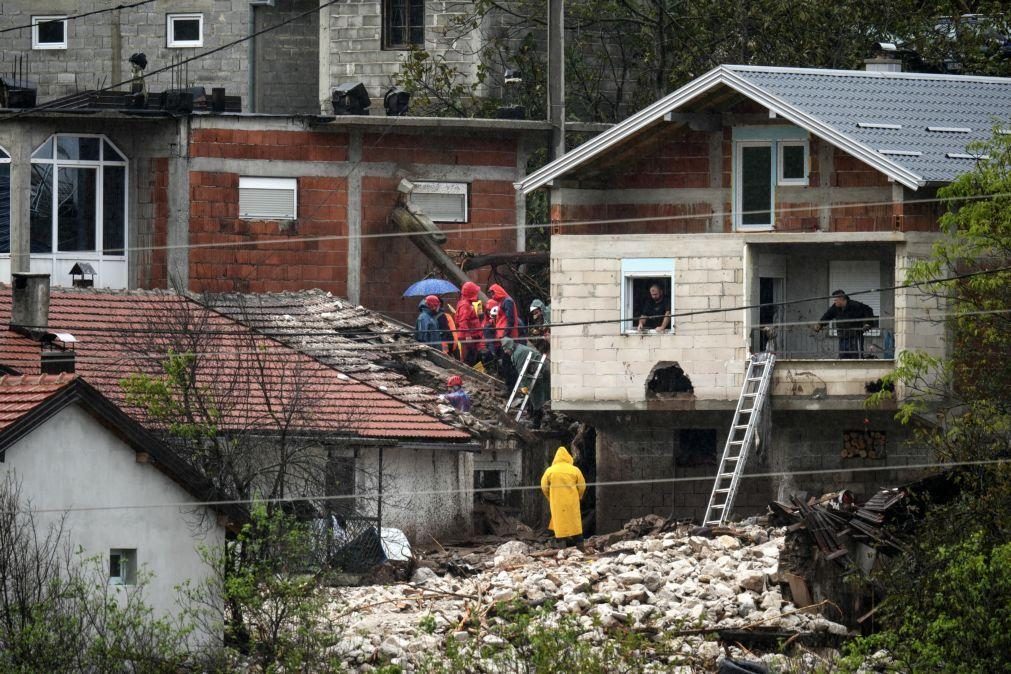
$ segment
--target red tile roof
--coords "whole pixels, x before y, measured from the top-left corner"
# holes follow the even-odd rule
[[[0,376],[0,432],[8,427],[74,381],[76,375],[70,374],[50,375]]]
[[[141,422],[151,423],[143,411],[129,405],[119,382],[132,374],[143,373],[156,377],[164,376],[163,364],[169,352],[197,354],[196,388],[208,393],[224,427],[268,432],[280,429],[357,435],[372,438],[457,442],[469,440],[470,436],[374,387],[359,382],[314,359],[250,329],[187,298],[168,292],[52,289],[48,329],[55,332],[68,332],[76,336],[76,371],[96,389]],[[26,337],[8,330],[0,330],[0,362],[24,374],[40,373],[40,347]],[[0,326],[8,324],[11,308],[10,287],[0,285]]]

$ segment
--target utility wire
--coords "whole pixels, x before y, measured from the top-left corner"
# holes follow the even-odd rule
[[[65,508],[23,508],[18,512],[29,513],[53,513],[173,508],[209,507],[235,505],[252,505],[262,503],[288,503],[379,499],[385,497],[401,499],[422,496],[450,496],[464,494],[539,491],[542,487],[538,484],[496,488],[485,488],[405,491],[395,490],[359,494],[290,496],[286,497],[174,502],[150,504],[126,504],[91,506],[73,506]],[[764,479],[780,477],[823,475],[837,475],[842,471],[849,473],[868,473],[890,471],[906,471],[932,469],[948,469],[961,467],[1002,465],[1011,462],[1008,458],[997,459],[856,467],[752,473],[741,474],[741,479]],[[703,481],[713,482],[715,475],[701,476],[587,482],[587,487],[618,487],[649,484],[674,484]]]
[[[73,329],[81,333],[95,332],[99,333],[108,332],[164,335],[169,334],[199,334],[229,336],[247,336],[249,329],[260,332],[255,326],[239,330],[217,330],[213,329],[175,330],[160,327],[140,328],[118,326],[106,328],[80,326]],[[983,276],[1011,272],[1011,265],[1007,266],[908,283],[863,290],[847,291],[847,296],[854,296],[928,286]],[[671,312],[671,319],[757,309],[831,300],[834,295],[819,295],[800,299],[678,312]],[[630,318],[602,319],[597,320],[556,322],[536,325],[535,327],[555,328],[607,324],[618,324],[636,321],[641,317]],[[212,304],[205,305],[198,300],[194,299],[202,308],[221,316],[226,321],[246,325],[241,318],[236,318],[215,308]],[[398,335],[413,334],[413,330],[405,329],[401,330],[352,332],[366,336]],[[280,336],[310,336],[320,334],[317,330],[312,332],[286,331],[281,326],[272,326]],[[151,320],[171,316],[172,307],[152,309]],[[834,321],[862,323],[868,319],[844,319]],[[22,326],[34,330],[48,330],[49,326]],[[91,295],[80,293],[81,297],[102,297],[101,292]],[[801,321],[797,325],[822,323],[822,321]],[[945,316],[960,316],[961,312],[953,312]],[[341,335],[343,331],[337,329],[333,334]],[[135,295],[142,302],[145,295]],[[932,315],[923,320],[937,320]],[[186,297],[179,295],[180,302],[185,301]],[[887,320],[902,320],[888,316]],[[917,320],[916,316],[905,320]],[[922,312],[930,309],[916,309]],[[1005,311],[1001,308],[997,313]],[[482,339],[473,341],[487,341]]]
[[[54,20],[61,20],[70,21],[104,13],[125,9],[131,9],[157,1],[155,0],[142,0],[137,2],[128,4],[121,4],[111,7],[62,17]],[[34,28],[39,23],[31,23],[0,29],[0,34],[20,30]],[[52,15],[57,17],[57,14]]]

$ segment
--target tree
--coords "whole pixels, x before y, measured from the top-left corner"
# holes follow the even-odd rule
[[[914,266],[906,278],[942,300],[948,314],[949,358],[939,359],[916,353],[900,353],[897,370],[888,380],[905,385],[908,395],[898,414],[903,421],[926,415],[933,423],[921,426],[915,441],[925,443],[939,460],[963,464],[949,472],[954,491],[944,502],[926,500],[926,515],[909,542],[909,548],[880,578],[889,595],[878,614],[887,630],[857,648],[862,654],[884,645],[902,665],[912,671],[1006,671],[1011,664],[1006,636],[1011,626],[1006,579],[1011,552],[1007,544],[1011,534],[1011,364],[1011,137],[997,129],[992,139],[971,149],[981,156],[976,167],[939,192],[949,203],[949,210],[941,219],[942,238],[935,245],[932,257]],[[872,402],[890,394],[884,392],[872,397]]]
[[[589,0],[566,3],[566,109],[570,118],[585,121],[616,122],[716,66],[724,63],[859,69],[877,41],[899,42],[908,67],[928,71],[954,71],[970,74],[1005,75],[1011,73],[1011,61],[1000,38],[1010,35],[1009,20],[998,1],[931,3],[909,0],[886,3],[764,0],[743,3],[737,0]],[[409,58],[397,81],[420,96],[417,113],[475,116],[489,115],[497,103],[468,103],[486,88],[502,91],[500,76],[507,66],[523,72],[523,82],[513,96],[527,108],[529,118],[544,118],[545,100],[546,3],[541,0],[476,0],[472,12],[458,16],[447,30],[461,42],[470,31],[483,32],[477,76],[472,80],[443,59],[420,52]]]

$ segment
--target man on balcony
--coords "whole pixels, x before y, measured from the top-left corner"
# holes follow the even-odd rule
[[[864,331],[875,327],[876,321],[871,307],[860,302],[850,299],[842,289],[832,292],[833,301],[832,305],[821,317],[818,324],[814,328],[814,332],[820,332],[828,322],[835,321],[839,342],[839,359],[860,359],[863,355]]]

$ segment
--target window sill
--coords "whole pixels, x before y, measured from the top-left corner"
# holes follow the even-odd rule
[[[631,330],[625,331],[621,334],[625,336],[641,336],[639,337],[662,335],[671,335],[676,334],[674,329],[671,329],[659,332],[655,329],[643,330],[645,331]]]
[[[735,225],[735,231],[740,232],[768,232],[775,231],[775,225],[771,224],[769,225]]]

